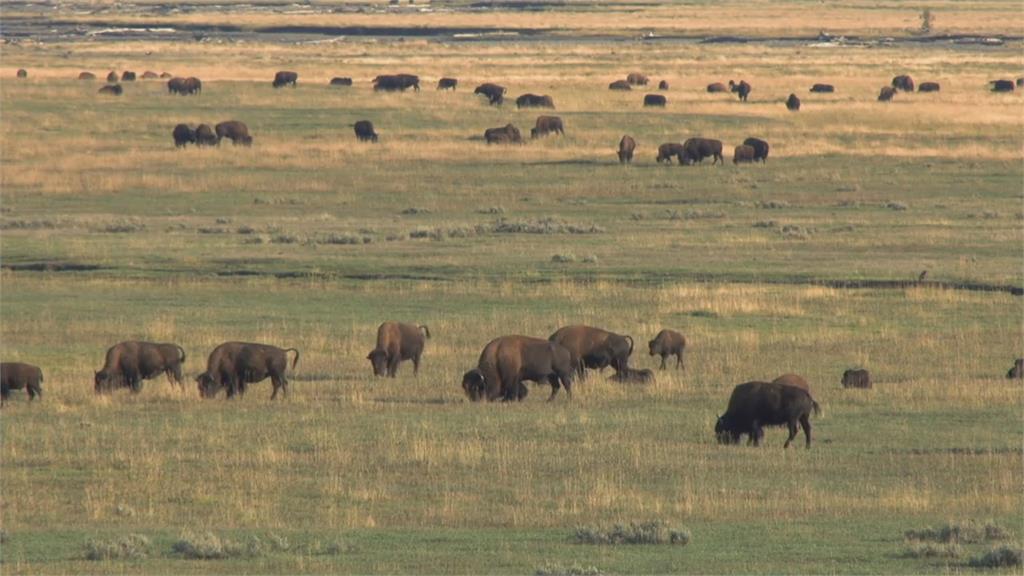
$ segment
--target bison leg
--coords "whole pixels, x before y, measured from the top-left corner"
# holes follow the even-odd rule
[[[275,399],[278,393],[279,389],[283,391],[284,396],[287,397],[287,388],[288,382],[284,375],[274,375],[270,378],[272,379],[273,389],[271,400]]]
[[[677,364],[676,368],[685,370],[685,368],[683,362],[683,352],[681,351],[676,354],[677,358]]]
[[[388,370],[388,376],[392,378],[396,378],[398,366],[401,358],[399,356],[396,352],[395,354],[389,354],[387,372]]]
[[[414,376],[418,374],[418,371],[420,363],[421,357],[419,353],[412,358],[414,369]]]
[[[809,414],[804,414],[800,419],[800,423],[805,435],[806,443],[806,448],[809,449],[811,445],[811,426],[809,420]]]
[[[667,354],[663,354],[662,353],[661,358],[660,370],[665,370],[666,368],[666,362]]]
[[[788,429],[789,433],[788,437],[784,445],[784,449],[788,447],[796,435],[798,430],[796,421],[790,420],[787,424]]]
[[[560,388],[560,384],[558,375],[553,374],[548,377],[548,380],[552,388],[552,391],[547,401],[549,402],[553,400],[557,394]]]

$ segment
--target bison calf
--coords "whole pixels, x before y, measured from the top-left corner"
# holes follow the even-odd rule
[[[617,371],[611,376],[611,380],[619,383],[638,384],[646,384],[654,382],[654,373],[648,369],[634,369],[628,368]]]
[[[13,362],[0,363],[0,408],[6,403],[10,396],[10,390],[26,389],[30,401],[42,395],[41,385],[43,381],[43,375],[40,367],[29,364]]]
[[[213,128],[206,124],[201,124],[196,128],[195,135],[195,141],[197,146],[215,146],[219,145],[219,139]]]
[[[677,361],[676,366],[677,369],[684,369],[683,357],[687,343],[685,337],[678,332],[667,329],[663,329],[657,334],[655,338],[649,341],[649,356],[661,356],[660,370],[666,369],[666,361],[668,357],[674,355]]]
[[[872,388],[872,384],[869,372],[863,369],[849,369],[844,372],[842,378],[842,386],[845,388],[862,388],[867,389]]]
[[[787,109],[791,111],[799,111],[801,106],[801,102],[799,98],[794,94],[790,94],[788,98],[785,103]]]
[[[744,140],[743,144],[753,147],[755,151],[754,160],[765,163],[769,154],[770,146],[766,141],[754,137],[750,137]]]
[[[414,368],[414,375],[417,374],[425,344],[425,339],[431,337],[429,329],[426,325],[418,325],[389,321],[381,324],[378,328],[376,346],[366,357],[371,363],[375,376],[383,376],[396,377],[398,366],[401,361],[412,360]]]
[[[747,145],[741,145],[736,147],[735,147],[733,160],[734,164],[745,163],[750,163],[754,162],[756,153],[755,149],[751,146]]]
[[[881,88],[877,100],[881,102],[888,102],[892,100],[896,93],[896,91],[894,88],[886,86]]]
[[[676,143],[665,143],[659,146],[656,161],[659,163],[666,161],[670,164],[673,157],[677,157],[679,163],[683,165],[683,157],[684,149],[682,144]]]

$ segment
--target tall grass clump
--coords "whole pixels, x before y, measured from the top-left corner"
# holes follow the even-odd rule
[[[610,528],[600,527],[581,527],[576,530],[575,539],[577,543],[583,544],[606,545],[620,545],[624,544],[639,545],[649,545],[668,544],[684,546],[688,544],[691,536],[689,530],[682,528],[677,530],[669,528],[664,522],[656,520],[642,523],[631,522],[627,525],[616,524]]]
[[[86,544],[86,559],[91,560],[142,559],[149,557],[152,542],[146,537],[139,534],[131,534],[114,540],[89,540]]]

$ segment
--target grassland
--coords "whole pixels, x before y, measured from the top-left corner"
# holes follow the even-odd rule
[[[36,362],[47,374],[43,401],[29,405],[19,393],[1,415],[3,573],[530,573],[575,565],[608,573],[902,573],[982,571],[967,563],[994,543],[966,543],[954,558],[909,554],[903,532],[950,522],[995,521],[1021,543],[1022,388],[1002,377],[1024,348],[1020,296],[945,288],[957,285],[1021,286],[1024,207],[1021,95],[990,95],[987,80],[1017,77],[1023,66],[1019,42],[990,48],[944,44],[830,48],[776,42],[736,45],[595,40],[622,27],[615,4],[571,17],[595,36],[583,41],[444,42],[355,39],[326,43],[102,41],[5,45],[0,70],[0,256],[0,337],[3,359]],[[626,388],[596,376],[549,404],[541,387],[518,405],[471,405],[458,384],[486,341],[499,333],[546,334],[575,321],[603,326],[645,341],[665,326],[681,330],[691,342],[687,371],[658,373],[656,384]],[[192,385],[179,392],[162,380],[148,381],[140,395],[95,396],[90,382],[107,346],[128,338],[180,342],[188,352],[187,374],[198,374],[208,351],[226,339],[294,346],[303,352],[286,401],[270,402],[268,384],[255,385],[242,401],[201,401]],[[765,448],[719,448],[710,433],[733,385],[792,371],[807,376],[823,409],[812,450],[781,450],[783,431],[771,430]],[[568,134],[514,147],[487,147],[482,130],[511,122],[528,129],[538,112],[486,106],[470,92],[482,80],[553,96]],[[814,29],[803,2],[787,2],[773,30],[760,14],[727,2],[720,13],[684,20],[685,6],[637,7],[639,22],[767,36]],[[373,379],[366,359],[377,325],[388,318],[428,323],[433,333],[419,378],[405,365],[396,380]],[[654,164],[656,145],[696,135],[721,138],[728,149],[754,134],[773,144],[766,166],[679,167]],[[574,542],[575,528],[652,520],[691,531],[688,546],[592,546]],[[204,79],[201,97],[171,97],[160,82],[135,82],[118,100],[97,97],[98,83],[73,80],[80,70],[167,70]],[[542,14],[331,15],[331,24],[532,26],[544,15]],[[174,150],[169,132],[175,124],[245,120],[255,137],[254,147]],[[896,33],[918,13],[901,5],[850,3],[826,13],[857,34]],[[936,18],[981,34],[1013,34],[1011,4],[957,2]],[[666,110],[642,110],[642,91],[618,94],[604,87],[633,69],[670,82]],[[208,531],[252,550],[227,559],[195,560],[173,551],[175,541]],[[116,540],[132,533],[151,540],[147,558],[88,561],[88,540]],[[898,72],[943,83],[939,95],[902,94],[889,106],[873,101],[879,87]],[[373,75],[410,71],[427,79],[421,93],[378,95],[368,88]],[[755,87],[748,104],[703,93],[705,83],[743,77]],[[931,282],[892,289],[837,289],[827,281],[912,281],[923,269]],[[854,365],[870,368],[877,385],[868,391],[843,391],[838,376]],[[634,166],[619,166],[613,149],[624,132],[641,143]],[[371,118],[382,136],[378,145],[357,145],[349,124]],[[298,89],[272,90],[269,80],[279,68],[300,72]],[[302,17],[252,13],[240,19],[245,25],[303,22]],[[435,92],[430,80],[459,76],[456,93]],[[816,80],[836,84],[835,96],[806,94]],[[797,115],[781,104],[791,91],[805,100]],[[329,89],[331,76],[352,76],[353,88]],[[203,11],[175,18],[213,22],[223,16]],[[657,365],[638,349],[634,365]]]

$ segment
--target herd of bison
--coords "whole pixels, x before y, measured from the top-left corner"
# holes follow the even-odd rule
[[[611,380],[622,383],[651,383],[655,374],[649,369],[636,369],[628,365],[635,346],[632,337],[589,326],[575,325],[560,328],[546,339],[517,335],[500,336],[485,344],[475,367],[464,373],[461,386],[470,401],[521,401],[529,394],[525,381],[551,385],[550,402],[563,386],[570,400],[574,381],[586,381],[588,370],[614,369]],[[724,413],[717,420],[714,431],[719,443],[734,444],[747,434],[749,444],[760,445],[764,426],[788,426],[789,435],[783,447],[788,447],[801,425],[809,449],[811,441],[810,415],[819,411],[806,379],[796,374],[785,374],[769,382],[753,381],[735,386]],[[293,371],[299,360],[299,350],[258,343],[224,342],[209,353],[205,371],[194,378],[201,398],[214,398],[224,389],[227,398],[244,395],[248,385],[270,378],[273,388],[271,399],[288,392],[287,372],[290,353]],[[135,393],[141,392],[143,381],[165,374],[171,384],[183,389],[185,351],[179,344],[125,341],[108,348],[103,365],[94,375],[94,391],[101,395],[124,387]],[[375,346],[367,356],[375,376],[396,376],[400,362],[411,360],[417,375],[430,331],[427,326],[389,321],[379,325]],[[25,389],[31,401],[42,395],[43,372],[38,366],[15,362],[0,363],[0,407],[7,403],[12,390]],[[648,344],[650,357],[661,357],[660,369],[666,370],[668,358],[674,357],[676,370],[683,370],[687,339],[677,331],[663,329]],[[843,373],[841,383],[844,388],[872,388],[869,371],[851,368]],[[1024,358],[1018,358],[1005,377],[1013,379],[1024,379]]]
[[[175,146],[217,146],[224,137],[230,139],[233,144],[252,145],[252,137],[243,121],[232,120],[215,125],[201,124],[194,128],[186,124],[179,124],[171,131]],[[700,163],[706,158],[712,158],[712,164],[724,161],[721,141],[707,138],[693,138],[681,143],[666,143],[659,146],[656,159],[659,163],[676,157],[680,165]],[[409,89],[420,91],[420,77],[403,73],[377,76],[372,81],[374,91],[384,92],[403,92]],[[168,93],[182,95],[196,95],[202,92],[202,81],[194,77],[174,77],[170,74],[147,71],[141,75],[142,79],[167,78]],[[766,161],[769,147],[766,141],[756,138],[749,138],[734,149],[733,164]],[[486,129],[483,137],[488,144],[523,143],[522,132],[511,123],[504,126]],[[877,101],[890,102],[900,91],[915,92],[915,81],[908,75],[897,75],[888,85],[881,88]],[[734,93],[745,103],[754,88],[747,82],[730,80],[727,84],[718,82],[706,85],[706,93]],[[537,118],[530,137],[537,138],[552,134],[564,134],[564,123],[560,117],[543,115]],[[120,95],[124,92],[121,82],[136,81],[136,74],[128,70],[119,74],[112,70],[107,76],[108,84],[99,90],[100,94]],[[651,82],[647,75],[636,72],[627,75],[626,79],[610,82],[608,89],[616,91],[630,91],[637,87],[645,87]],[[483,83],[474,89],[474,94],[485,97],[490,105],[504,104],[506,88],[495,83]],[[550,96],[527,93],[515,98],[516,108],[556,108]],[[361,120],[351,125],[359,142],[378,142],[378,136],[371,120]],[[625,134],[620,141],[618,152],[619,162],[631,163],[637,143],[631,136]],[[1024,86],[1024,76],[1015,80],[1000,79],[988,82],[992,92],[1011,92]],[[298,73],[291,71],[278,71],[272,82],[273,88],[298,85]],[[666,107],[668,98],[663,94],[650,93],[643,96],[643,107]],[[458,78],[444,77],[437,81],[437,90],[457,90]],[[922,93],[939,92],[942,88],[938,82],[928,81],[916,85],[916,91]],[[792,92],[785,101],[786,109],[796,112],[801,109],[801,99]],[[809,89],[810,93],[833,93],[837,90],[832,84],[816,83]],[[351,77],[334,77],[329,82],[329,86],[354,86]],[[82,71],[77,78],[84,80],[96,79],[96,74]],[[668,91],[669,83],[662,79],[658,84],[658,91]],[[27,70],[18,69],[17,78],[28,78]]]

